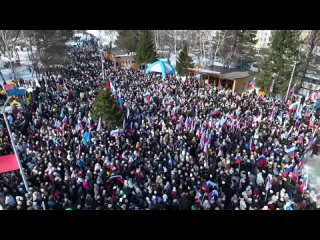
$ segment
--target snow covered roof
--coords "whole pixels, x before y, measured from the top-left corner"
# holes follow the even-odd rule
[[[224,74],[223,73],[223,77],[230,78],[236,78],[234,79],[240,78],[244,78],[250,76],[249,72],[248,71],[244,72],[241,72],[237,71],[235,72],[231,72]]]
[[[112,55],[117,56],[126,56],[127,54],[128,53],[118,48],[112,48],[108,51],[111,52]]]
[[[119,57],[123,60],[126,61],[133,61],[134,60],[134,56],[132,55],[122,55],[120,56],[116,56]]]

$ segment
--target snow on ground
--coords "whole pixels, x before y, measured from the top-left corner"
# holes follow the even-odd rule
[[[316,192],[320,192],[320,156],[315,156],[312,158],[310,158],[311,152],[310,150],[306,155],[306,163],[303,169],[303,173],[304,173],[308,174],[309,180],[309,189],[311,190],[315,190]]]
[[[36,81],[36,84],[39,86],[38,80],[37,80],[35,72],[32,76],[32,74],[26,66],[22,66],[22,67],[15,68],[16,74],[18,78],[23,78],[21,79],[27,80]],[[6,82],[13,80],[14,76],[13,77],[13,73],[11,69],[2,69],[0,70]],[[0,78],[0,82],[3,86],[3,82]]]
[[[96,38],[100,39],[101,43],[104,45],[109,45],[110,41],[114,44],[114,41],[115,43],[117,37],[117,33],[116,31],[108,30],[86,30],[86,32],[91,34],[95,36]]]

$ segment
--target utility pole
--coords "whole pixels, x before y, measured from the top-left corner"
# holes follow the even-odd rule
[[[175,56],[177,53],[177,35],[176,31],[178,30],[174,30],[174,34],[175,38],[174,36],[175,46]]]
[[[288,87],[286,96],[285,100],[287,100],[290,89],[292,82],[294,74],[295,69],[296,67],[297,61],[294,61],[294,64],[290,79],[290,81]]]

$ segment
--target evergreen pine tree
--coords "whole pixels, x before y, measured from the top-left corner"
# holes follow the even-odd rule
[[[154,38],[153,40],[153,35],[152,31],[148,30],[143,30],[140,36],[139,41],[136,52],[136,54],[135,58],[138,64],[149,63],[151,63],[157,60],[157,53],[155,49]]]
[[[117,47],[124,50],[131,52],[135,52],[136,51],[139,40],[139,37],[141,33],[141,30],[119,30],[116,42]]]
[[[183,76],[185,76],[187,68],[191,66],[191,64],[192,60],[190,56],[189,58],[188,51],[188,47],[186,43],[185,43],[183,47],[182,51],[180,51],[177,61],[176,66],[176,68],[178,75]]]
[[[270,49],[266,51],[266,56],[260,65],[259,70],[257,77],[257,86],[261,87],[264,91],[268,91],[272,83],[274,77],[276,87],[273,92],[282,94],[284,96],[287,90],[291,75],[294,61],[299,61],[301,54],[299,50],[299,47],[301,43],[300,39],[300,35],[301,31],[293,30],[277,30],[272,32],[272,40]],[[298,76],[300,69],[297,67],[294,76]]]
[[[93,104],[93,113],[92,117],[95,122],[98,122],[100,117],[104,120],[106,125],[109,130],[113,130],[117,127],[121,127],[123,122],[124,116],[123,112],[120,108],[118,102],[114,98],[111,93],[111,92],[110,88],[108,88],[102,87],[99,91],[97,98]]]

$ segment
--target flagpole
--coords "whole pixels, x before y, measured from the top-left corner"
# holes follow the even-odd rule
[[[15,145],[12,134],[10,127],[8,123],[7,118],[5,112],[5,108],[8,102],[11,98],[12,97],[8,97],[2,109],[2,113],[5,121],[5,123],[7,127],[10,138],[11,144],[13,148],[19,166],[20,172],[22,176],[23,181],[27,192],[29,193],[29,190],[25,175],[23,170],[22,165],[20,160],[19,155],[15,146]]]
[[[290,80],[287,91],[285,100],[287,100],[290,89],[292,83],[294,72],[296,67],[297,61],[294,61],[294,64],[290,79]]]
[[[265,202],[267,203],[267,199],[269,188],[266,192]]]

